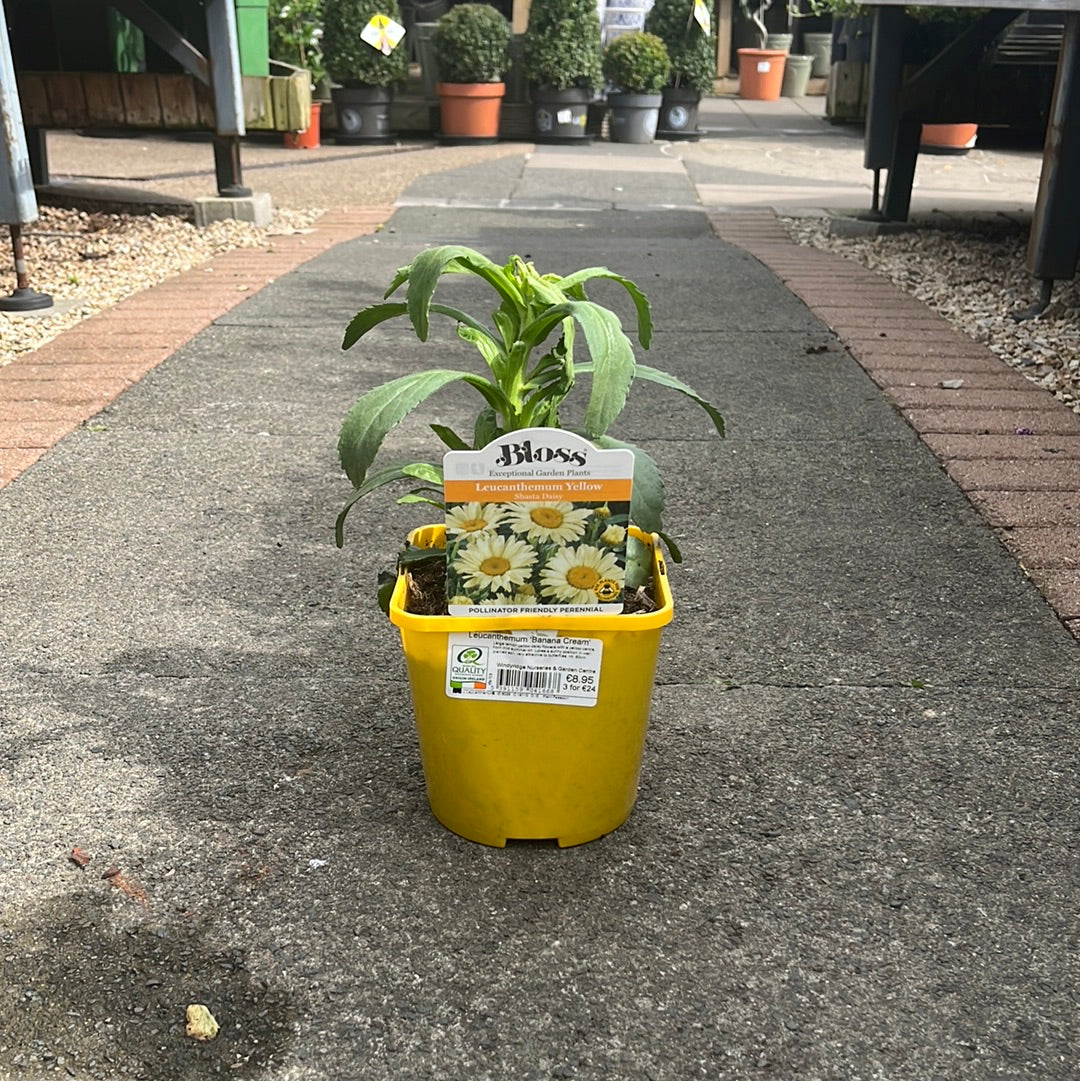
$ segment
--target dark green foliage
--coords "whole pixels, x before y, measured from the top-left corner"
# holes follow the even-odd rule
[[[442,81],[449,83],[488,83],[501,82],[509,65],[510,23],[500,12],[488,4],[466,3],[455,6],[437,20],[432,40]]]
[[[567,90],[573,88],[599,88],[602,83],[601,57],[602,49],[601,28],[595,0],[533,0],[530,8],[527,32],[524,42],[523,60],[526,78],[532,85],[549,90]]]
[[[620,90],[629,93],[657,93],[666,85],[671,71],[671,62],[664,41],[654,34],[645,32],[633,32],[617,38],[608,45],[603,54],[603,74],[610,83]]]
[[[716,75],[716,38],[714,33],[706,34],[694,17],[694,0],[656,0],[646,17],[645,29],[661,38],[666,44],[672,65],[672,73],[668,81],[671,86],[711,93]]]
[[[400,23],[402,18],[397,0],[324,0],[323,35],[324,62],[331,78],[345,87],[386,86],[405,81],[408,70],[407,48],[404,41],[387,56],[366,42],[359,36],[375,14],[382,14]]]

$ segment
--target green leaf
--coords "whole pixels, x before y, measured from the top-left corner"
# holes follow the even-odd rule
[[[421,503],[427,504],[445,511],[445,503],[440,499],[434,499],[429,496],[422,495],[419,490],[415,492],[411,492],[397,498],[396,503],[400,505],[405,505]]]
[[[635,378],[640,378],[686,395],[703,408],[712,420],[721,438],[725,435],[725,422],[718,410],[691,388],[674,377],[658,369],[645,365],[638,364],[635,371]]]
[[[497,413],[491,408],[485,408],[477,416],[474,428],[474,438],[473,449],[481,449],[502,433],[498,425]]]
[[[627,590],[636,590],[648,581],[651,573],[652,565],[652,555],[650,547],[642,542],[632,535],[627,535],[625,581]]]
[[[668,533],[661,531],[657,531],[667,549],[669,550],[672,561],[676,563],[682,563],[682,558],[681,551],[676,543]]]
[[[612,280],[623,286],[630,296],[635,306],[637,317],[637,336],[643,348],[648,349],[651,343],[652,325],[650,301],[634,282],[603,267],[593,267],[580,270],[559,280],[557,284],[562,289],[566,291],[582,286],[584,282],[598,278]]]
[[[442,486],[442,472],[440,468],[424,463],[412,463],[407,465],[388,467],[371,474],[354,490],[337,517],[335,527],[335,542],[337,547],[342,547],[344,542],[343,528],[345,520],[349,512],[358,500],[378,488],[394,481],[406,479],[418,479]]]
[[[453,370],[436,369],[403,376],[373,389],[356,402],[347,415],[341,429],[338,445],[341,464],[356,488],[360,486],[387,433],[421,402],[443,387],[455,381],[467,381],[486,395],[493,390],[498,397],[498,389],[469,373]]]
[[[571,302],[572,314],[584,332],[588,351],[592,362],[593,379],[585,415],[585,430],[587,438],[595,438],[604,434],[625,406],[627,395],[635,373],[636,363],[632,346],[622,329],[617,316],[612,312],[590,302]]]
[[[661,533],[664,502],[664,487],[658,466],[649,454],[635,445],[607,436],[603,436],[593,440],[596,446],[602,448],[623,448],[631,450],[634,456],[634,468],[630,515],[631,521],[646,533]]]
[[[347,326],[341,346],[342,349],[349,349],[365,334],[376,326],[392,318],[406,314],[407,310],[405,303],[391,302],[369,306],[357,313]]]
[[[401,467],[401,472],[406,476],[433,484],[441,489],[443,482],[443,471],[441,465],[436,466],[426,463],[412,463]]]
[[[409,316],[418,337],[423,341],[427,339],[432,298],[441,277],[446,273],[472,273],[487,281],[506,300],[518,305],[522,303],[521,294],[504,269],[479,252],[462,245],[443,245],[422,251],[410,265],[406,300]]]
[[[470,450],[470,446],[450,428],[444,425],[433,423],[428,426],[450,450]]]
[[[385,615],[389,616],[391,598],[396,584],[397,576],[394,572],[383,571],[378,574],[377,600],[380,608]]]
[[[478,331],[473,327],[460,324],[457,329],[458,337],[474,345],[480,352],[485,362],[494,374],[498,377],[503,369],[506,353],[502,346],[485,331]]]

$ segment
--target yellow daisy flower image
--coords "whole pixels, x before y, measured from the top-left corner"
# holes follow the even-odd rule
[[[512,503],[504,505],[506,516],[502,524],[509,526],[516,533],[532,540],[541,540],[565,543],[575,540],[583,535],[592,511],[586,508],[575,508],[573,503],[564,501],[545,503]]]
[[[474,534],[452,564],[452,569],[463,581],[464,589],[470,591],[510,592],[527,582],[538,555],[531,545],[519,538],[484,532]]]
[[[446,533],[451,536],[493,531],[501,521],[504,511],[496,504],[482,504],[477,501],[449,507],[446,516]]]
[[[574,548],[562,548],[547,563],[540,575],[542,595],[566,603],[584,605],[597,603],[596,588],[604,579],[617,585],[620,592],[624,583],[624,570],[618,564],[615,553],[585,543]]]

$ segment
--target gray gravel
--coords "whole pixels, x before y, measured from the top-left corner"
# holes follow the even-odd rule
[[[919,218],[917,230],[872,237],[844,237],[831,234],[827,217],[784,218],[794,240],[834,252],[877,271],[920,300],[1075,411],[1080,412],[1080,283],[1075,279],[1056,283],[1049,307],[1036,318],[1017,321],[1012,316],[1034,305],[1038,291],[1025,263],[1030,220],[1003,215],[940,215]]]

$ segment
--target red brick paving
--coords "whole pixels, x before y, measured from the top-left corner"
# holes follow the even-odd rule
[[[394,210],[388,205],[327,213],[310,233],[271,237],[265,248],[241,249],[223,253],[206,264],[161,282],[80,323],[30,353],[24,354],[0,369],[0,489],[11,482],[57,442],[98,412],[216,319],[277,278],[338,243],[375,232]]]
[[[1080,416],[962,332],[872,271],[836,255],[792,243],[771,211],[710,214],[713,229],[721,239],[742,247],[771,270],[827,325],[889,398],[977,508],[1074,636],[1080,639]],[[942,381],[964,379],[960,389],[942,388]]]

